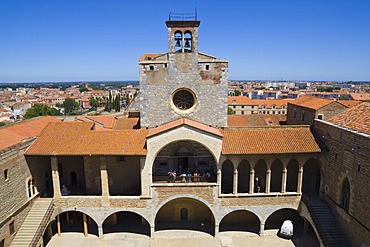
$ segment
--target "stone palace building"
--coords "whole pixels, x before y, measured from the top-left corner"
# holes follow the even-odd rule
[[[93,122],[53,122],[48,124],[17,158],[22,160],[22,172],[28,173],[27,182],[18,181],[18,186],[11,189],[25,194],[26,202],[0,219],[0,246],[21,246],[25,242],[34,246],[45,246],[51,238],[56,238],[65,232],[80,232],[86,236],[91,234],[103,239],[105,234],[115,232],[131,232],[151,236],[157,231],[172,229],[186,229],[204,232],[216,237],[220,232],[237,230],[262,235],[271,230],[277,230],[286,218],[294,221],[297,236],[312,235],[317,246],[348,246],[347,237],[354,246],[369,243],[369,220],[365,213],[369,213],[368,192],[360,215],[354,212],[357,194],[353,191],[364,184],[352,186],[357,175],[338,171],[331,173],[332,166],[339,170],[341,164],[332,160],[352,152],[368,153],[359,169],[368,179],[369,171],[369,135],[361,135],[357,140],[362,142],[360,150],[343,152],[338,146],[334,159],[331,148],[329,154],[324,138],[316,138],[308,125],[295,125],[260,127],[228,127],[227,106],[228,62],[198,51],[198,34],[199,20],[174,20],[170,18],[166,23],[168,30],[168,52],[164,54],[145,54],[139,60],[140,90],[137,102],[140,113],[140,128],[106,129],[99,127]],[[320,198],[325,199],[328,192],[331,196],[331,207],[343,204],[345,208],[340,226],[333,223],[333,231],[328,238],[328,222],[338,222],[337,216],[330,214],[330,208]],[[34,224],[32,237],[29,241],[24,234],[30,215],[35,207],[43,216]],[[330,135],[331,140],[338,138],[339,132],[332,123],[326,128],[320,119],[321,137]],[[1,163],[1,172],[6,176],[5,180],[12,180],[12,171]],[[353,221],[357,222],[356,229],[357,235],[341,225]],[[322,223],[316,213],[324,208],[328,221]],[[343,199],[341,195],[343,181],[350,196]],[[1,180],[0,188],[9,188]],[[14,224],[18,212],[24,212]],[[331,179],[339,173],[340,179]],[[11,153],[12,149],[8,148],[6,152]]]

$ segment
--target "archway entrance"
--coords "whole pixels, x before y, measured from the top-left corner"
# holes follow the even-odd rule
[[[155,231],[168,230],[176,229],[179,230],[192,230],[204,232],[209,234],[214,235],[214,228],[215,222],[213,214],[209,208],[203,203],[195,199],[189,198],[179,198],[166,203],[166,204],[161,207],[156,216],[155,223]]]
[[[254,233],[259,234],[260,228],[260,221],[258,217],[253,213],[249,211],[245,210],[237,210],[226,215],[221,221],[219,226],[219,230],[220,232],[225,231],[241,231],[250,232]]]
[[[179,141],[177,142],[171,143],[164,147],[158,154],[154,162],[152,171],[153,177],[153,182],[169,182],[167,181],[176,182],[216,182],[217,177],[216,174],[216,162],[213,156],[207,148],[201,144],[193,141]],[[176,174],[176,176],[171,176],[171,174]]]
[[[293,224],[294,228],[293,233],[293,237],[301,236],[303,232],[304,226],[304,222],[303,218],[299,215],[299,212],[293,209],[284,208],[286,209],[281,209],[274,212],[268,217],[265,223],[265,230],[279,230],[282,224],[285,220],[291,220]]]
[[[144,218],[140,215],[133,212],[129,212],[125,211],[126,212],[118,212],[113,214],[106,218],[103,224],[103,234],[114,233],[124,232],[140,234],[150,236],[150,226],[146,219]]]

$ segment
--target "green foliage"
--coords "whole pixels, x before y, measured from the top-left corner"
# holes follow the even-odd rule
[[[79,103],[74,100],[75,99],[67,98],[63,103],[64,111],[65,115],[67,115],[76,114],[76,113],[79,108]]]
[[[59,111],[57,109],[49,107],[49,106],[41,104],[35,104],[35,105],[28,109],[25,114],[24,117],[24,119],[28,119],[40,116],[44,116],[48,115],[53,116],[57,115],[61,115]]]
[[[5,126],[7,124],[4,122],[0,122],[0,127]]]
[[[236,96],[240,96],[241,95],[241,91],[236,89],[234,91],[234,95]]]
[[[333,90],[333,88],[331,87],[320,87],[320,86],[316,88],[318,92],[332,92]]]
[[[97,108],[99,104],[99,103],[98,99],[92,97],[92,98],[89,99],[89,104],[90,102],[91,107],[93,107]]]
[[[89,89],[84,87],[78,89],[80,90],[78,91],[82,92],[89,91]]]
[[[235,114],[235,113],[231,107],[228,107],[228,113],[226,114],[231,115]]]

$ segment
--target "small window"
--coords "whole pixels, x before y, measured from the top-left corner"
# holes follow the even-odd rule
[[[348,179],[349,178],[345,178],[342,185],[341,201],[341,205],[345,212],[346,210],[347,214],[349,212],[350,202],[350,185]]]
[[[254,106],[251,106],[252,109],[254,109]]]
[[[11,223],[10,221],[9,228],[10,235],[13,235],[15,232],[15,228],[14,219]]]
[[[301,121],[305,121],[305,111],[302,111]]]
[[[208,64],[205,66],[205,70],[209,70],[209,68],[210,68]]]
[[[150,65],[149,68],[150,71],[154,71],[154,66],[152,65]]]
[[[5,169],[4,172],[4,180],[7,181],[8,179],[8,169]]]
[[[323,116],[324,115],[320,114],[318,115],[318,119],[322,120],[323,118]]]
[[[293,118],[296,118],[296,109],[294,109],[293,112]]]
[[[122,161],[120,162],[125,161],[125,156],[121,156],[123,155],[119,156],[118,157],[118,161]]]
[[[168,64],[166,62],[164,65],[164,68],[167,68],[168,66]]]
[[[241,107],[244,108],[244,105]]]
[[[244,115],[244,111],[241,111],[241,114]]]

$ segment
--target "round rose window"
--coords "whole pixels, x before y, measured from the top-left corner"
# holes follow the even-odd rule
[[[195,102],[195,100],[194,95],[190,92],[186,90],[180,90],[173,95],[173,103],[176,108],[183,111],[186,110],[187,110],[194,106]]]

